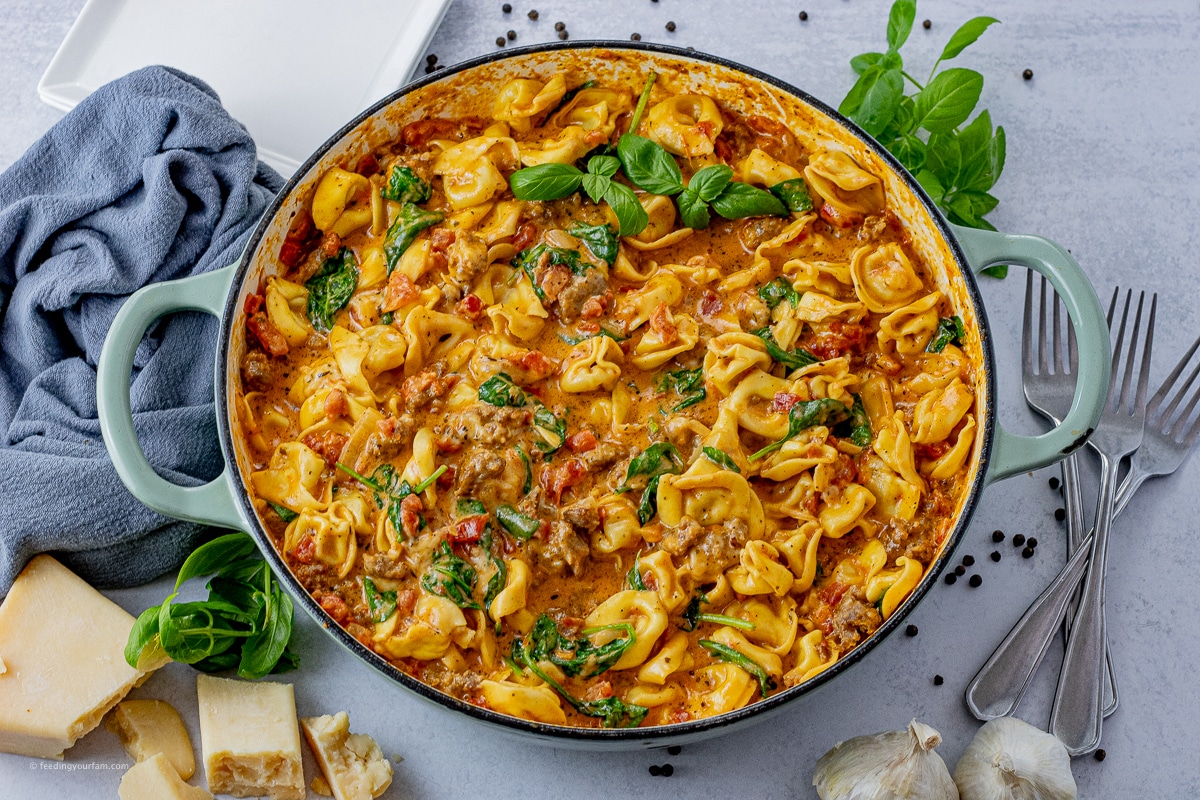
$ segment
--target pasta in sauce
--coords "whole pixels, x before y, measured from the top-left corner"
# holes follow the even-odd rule
[[[676,199],[632,187],[646,216],[644,229],[618,238],[618,215],[581,190],[550,201],[516,200],[509,179],[519,168],[585,162],[626,132],[634,116],[636,86],[582,84],[560,75],[512,80],[497,93],[491,119],[424,119],[409,125],[396,142],[326,171],[277,254],[284,268],[247,302],[248,350],[242,362],[241,419],[254,463],[250,484],[262,520],[296,577],[340,626],[406,674],[469,702],[527,720],[583,727],[669,724],[728,712],[820,674],[878,628],[918,584],[952,527],[976,432],[975,367],[955,342],[962,324],[889,211],[882,181],[840,150],[808,150],[778,121],[738,115],[708,97],[655,86],[637,130],[677,162],[685,181],[707,165],[731,166],[734,183],[774,191],[791,213],[713,219],[705,229],[684,227]]]

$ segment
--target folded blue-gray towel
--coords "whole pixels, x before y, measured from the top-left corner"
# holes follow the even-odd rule
[[[120,482],[106,453],[97,419],[95,369],[109,324],[126,298],[145,284],[212,271],[233,262],[283,179],[258,160],[251,135],[223,109],[215,92],[200,80],[170,68],[150,66],[101,87],[47,132],[25,155],[0,176],[0,596],[6,594],[20,568],[36,553],[51,552],[96,587],[135,586],[174,568],[207,533],[203,527],[163,517],[135,500]],[[213,408],[213,367],[216,321],[205,314],[177,314],[155,324],[137,351],[131,395],[135,427],[150,462],[168,480],[193,486],[218,475],[222,468]]]

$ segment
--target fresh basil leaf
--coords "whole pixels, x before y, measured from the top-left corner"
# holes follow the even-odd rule
[[[980,16],[969,20],[961,26],[951,37],[938,60],[939,62],[952,59],[958,55],[967,47],[974,43],[991,25],[1000,22],[995,18]]]
[[[137,668],[143,651],[151,644],[159,632],[159,606],[154,606],[142,612],[136,620],[129,634],[124,651],[124,658],[131,667]]]
[[[917,181],[928,194],[934,203],[940,205],[945,194],[945,190],[935,174],[930,170],[926,168],[919,170],[914,176]]]
[[[568,229],[567,233],[581,240],[594,256],[604,261],[610,266],[614,264],[618,254],[619,246],[617,235],[607,224],[599,225],[588,225],[577,222]]]
[[[364,576],[363,583],[364,599],[367,605],[370,617],[374,623],[383,623],[397,610],[397,591],[385,591],[381,592],[377,590],[373,581],[370,577]]]
[[[856,87],[858,89],[857,106],[846,114],[870,135],[877,136],[881,134],[896,114],[904,94],[904,86],[902,74],[898,69],[885,69],[881,66],[870,67],[860,78]]]
[[[914,135],[905,134],[890,147],[891,151],[910,173],[917,173],[926,163],[927,148],[926,143]]]
[[[926,348],[926,352],[941,353],[948,344],[959,344],[965,336],[965,330],[963,322],[959,316],[954,316],[940,319],[935,335],[930,341]]]
[[[674,157],[658,144],[644,137],[628,133],[620,137],[618,144],[618,155],[626,176],[638,187],[653,194],[674,195],[683,191],[682,174]]]
[[[430,227],[443,221],[445,216],[442,212],[425,210],[412,203],[404,203],[386,233],[383,248],[387,264],[387,272],[389,276],[399,262],[404,253],[412,244],[421,232]]]
[[[1006,155],[1006,140],[1004,130],[1002,126],[996,126],[995,133],[989,153],[991,157],[992,165],[992,174],[994,178],[998,178],[1004,168]]]
[[[791,370],[798,369],[819,362],[816,356],[801,347],[791,351],[786,351],[777,344],[769,327],[764,327],[751,332],[762,340],[771,358]]]
[[[929,141],[926,152],[926,160],[925,167],[936,175],[941,185],[948,188],[956,186],[962,167],[962,157],[961,148],[957,137],[953,134],[934,134],[929,137]]]
[[[223,652],[208,656],[190,665],[195,669],[208,673],[220,672],[236,668],[242,659],[240,651],[230,649]]]
[[[481,609],[481,605],[473,599],[476,580],[476,572],[470,564],[453,553],[448,542],[442,541],[441,546],[433,552],[431,568],[422,576],[421,585],[427,592],[449,600],[461,608]]]
[[[711,461],[724,469],[740,474],[740,468],[732,458],[724,452],[712,447],[704,446],[702,449],[702,454]]]
[[[780,275],[757,289],[757,296],[763,300],[770,310],[774,310],[781,302],[788,301],[794,309],[799,305],[800,297],[790,281]]]
[[[687,188],[698,195],[700,199],[706,202],[711,202],[723,191],[733,178],[734,171],[731,167],[721,164],[706,166],[697,171],[690,180]]]
[[[843,403],[830,397],[798,402],[791,407],[788,416],[788,431],[784,437],[770,444],[749,456],[748,461],[755,461],[776,450],[804,430],[820,425],[832,426],[850,417],[850,409]]]
[[[891,51],[898,51],[908,38],[915,19],[916,9],[915,0],[896,0],[891,7],[887,29],[887,42]]]
[[[967,119],[979,100],[984,82],[983,76],[976,71],[962,68],[951,68],[938,74],[915,96],[915,124],[933,133],[950,133]]]
[[[300,663],[300,658],[290,647],[285,648],[279,659],[272,669],[270,674],[280,674],[299,669]]]
[[[495,511],[495,516],[498,522],[512,535],[519,540],[523,541],[528,540],[536,535],[541,526],[541,522],[520,512],[511,505],[503,504],[498,506]]]
[[[587,166],[587,173],[611,178],[617,173],[620,167],[620,162],[618,158],[608,155],[596,155],[589,159]]]
[[[402,203],[425,203],[432,197],[432,186],[423,180],[409,167],[401,165],[392,166],[387,186],[382,189],[382,195],[385,199]]]
[[[801,213],[813,210],[813,204],[805,180],[800,177],[783,181],[770,187],[769,191],[778,198],[791,213]]]
[[[585,192],[593,203],[600,203],[603,199],[612,181],[606,176],[588,173],[582,177],[582,186]]]
[[[885,55],[877,52],[868,52],[853,57],[850,61],[850,65],[856,74],[861,75],[869,67],[879,64]]]
[[[184,582],[192,578],[216,573],[223,565],[244,559],[258,552],[254,541],[248,534],[237,532],[218,537],[202,545],[191,553],[180,568],[175,586],[177,592]]]
[[[518,170],[511,175],[509,181],[514,197],[520,200],[545,201],[558,199],[568,196],[579,188],[584,176],[580,170],[572,165],[555,163],[548,163]]]
[[[242,648],[240,661],[237,674],[244,679],[258,679],[272,672],[281,658],[292,633],[294,608],[290,597],[275,584],[271,593],[271,601],[264,613],[264,619],[261,629],[247,639]]]
[[[889,144],[906,136],[915,135],[915,129],[913,125],[915,104],[912,98],[908,96],[903,96],[900,101],[891,120],[881,133],[876,137],[881,143],[885,141]]]
[[[712,201],[712,208],[725,219],[737,219],[756,216],[788,216],[788,210],[778,198],[768,191],[740,182],[730,182],[718,197]]]
[[[776,686],[775,681],[763,667],[753,660],[731,647],[712,640],[702,639],[697,643],[712,654],[715,658],[735,665],[746,671],[758,680],[761,692],[764,699]],[[905,1],[898,0],[898,4]]]
[[[612,209],[618,218],[619,232],[620,236],[634,236],[643,231],[648,224],[649,220],[647,212],[638,200],[633,190],[623,184],[611,181],[605,191],[603,199]]]
[[[328,332],[333,326],[337,313],[347,305],[357,287],[359,273],[353,252],[348,248],[343,247],[336,257],[325,260],[320,268],[305,284],[309,293],[307,303],[307,316],[315,329],[322,332]]]
[[[699,230],[707,228],[710,222],[710,216],[707,203],[693,191],[687,189],[676,196],[676,202],[681,220],[685,227]]]
[[[956,138],[959,144],[961,163],[960,173],[956,183],[959,190],[985,192],[993,186],[997,177],[993,172],[992,148],[993,144],[993,131],[989,113],[985,109],[969,124],[960,131]]]
[[[898,51],[890,50],[878,61],[880,67],[886,70],[903,70],[903,60]]]

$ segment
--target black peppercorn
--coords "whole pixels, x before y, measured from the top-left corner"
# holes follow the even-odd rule
[[[952,572],[946,574],[945,579],[945,583],[949,585],[953,585],[957,580],[957,575]]]
[[[932,25],[931,20],[927,19],[922,22],[923,29],[930,30]]]
[[[675,756],[680,754],[682,750],[682,747],[678,745],[667,747],[667,751],[669,755]]]
[[[800,11],[799,13],[799,17],[800,21],[807,21],[808,17],[808,13],[805,11]]]
[[[426,64],[433,64],[437,62],[438,58],[437,54],[429,54],[426,58]]]
[[[991,560],[998,563],[1001,559],[1001,553],[998,551],[993,551],[991,554]]]
[[[1000,542],[1005,539],[1005,535],[1003,531],[999,530],[995,530],[992,534],[992,538],[993,542]]]
[[[1013,537],[1012,543],[1013,542],[1014,547],[1020,547],[1025,544],[1026,538],[1023,534],[1018,534]]]
[[[905,630],[905,634],[910,637],[915,637],[918,633],[918,626],[911,624],[907,625]]]
[[[1033,70],[1026,68],[1022,74],[1023,80],[1031,80],[1033,76]]]
[[[516,39],[517,34],[516,34],[515,30],[509,30],[506,34],[507,39],[511,41]]]
[[[502,5],[502,12],[506,14],[511,13],[512,7],[510,3],[506,3]]]
[[[505,45],[506,41],[505,37],[497,37],[495,41],[497,46],[500,47]]]
[[[968,567],[973,566],[975,562],[974,556],[968,554],[964,556],[962,560],[962,564]]]
[[[558,38],[561,40],[567,40],[569,37],[569,33],[565,30],[558,32]]]
[[[966,572],[966,567],[960,564],[955,568],[954,573],[958,576],[963,576]]]
[[[538,11],[535,9],[529,11],[527,15],[529,19],[533,20],[537,20],[539,15],[538,16]]]
[[[667,763],[667,764],[662,765],[661,772],[662,777],[669,777],[673,775],[674,769],[671,764]]]
[[[1027,546],[1021,552],[1022,557],[1027,559],[1032,557],[1035,553],[1035,549]]]
[[[979,574],[975,574],[970,577],[968,582],[970,587],[974,588],[978,588],[982,583],[982,578]]]
[[[1056,521],[1061,522],[1065,521],[1066,513],[1065,508],[1059,507],[1054,512],[1054,517]]]
[[[1049,487],[1053,490],[1057,490],[1060,485],[1060,480],[1056,477],[1049,477]]]
[[[1026,543],[1028,547],[1032,548],[1036,548],[1038,544],[1037,538],[1029,537]]]
[[[560,31],[565,30],[566,27],[564,22],[560,21],[555,23],[554,28],[556,31]]]
[[[944,678],[940,674],[936,674],[933,679],[934,686],[941,686],[944,682]]]
[[[661,768],[657,765],[650,765],[648,769],[650,775],[654,776],[658,776],[661,772]]]
[[[641,41],[641,37],[640,33],[632,33],[630,37],[632,41]]]
[[[435,70],[435,66],[432,64],[427,64],[425,70],[425,74],[432,74]]]
[[[1103,761],[1106,757],[1106,751],[1103,749],[1099,749],[1094,752],[1094,759],[1097,761]]]
[[[668,21],[665,26],[666,30],[669,32],[674,32],[676,29],[676,23],[673,21]]]

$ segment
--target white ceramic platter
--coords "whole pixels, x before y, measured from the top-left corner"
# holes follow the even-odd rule
[[[68,111],[95,89],[113,79],[150,64],[174,66],[206,81],[215,89],[232,115],[246,126],[257,142],[260,157],[287,177],[346,120],[408,80],[451,0],[351,0],[332,4],[321,0],[88,0],[37,86],[41,98],[50,105]]]

